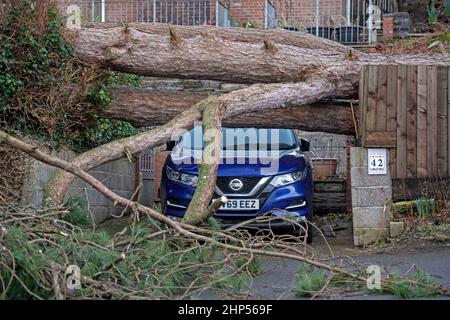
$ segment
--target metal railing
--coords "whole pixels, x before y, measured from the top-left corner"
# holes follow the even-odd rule
[[[224,4],[220,1],[216,0],[216,26],[219,27],[230,27],[231,21],[230,23],[229,7]]]
[[[354,44],[372,42],[373,32],[381,29],[381,24],[382,14],[392,12],[393,6],[391,0],[266,0],[266,8],[272,6],[275,8],[275,19],[269,10],[266,10],[266,26],[269,28],[280,27],[288,30],[306,32],[322,37],[346,44]],[[276,26],[272,21],[276,19]]]
[[[272,1],[273,0],[265,0],[265,26],[264,24],[265,29],[269,29],[276,28],[278,25],[276,9]]]
[[[66,13],[69,6],[76,5],[80,10],[81,18],[82,22],[125,22],[168,23],[178,25],[206,25],[229,26],[228,11],[227,7],[217,0],[60,0],[62,12]]]

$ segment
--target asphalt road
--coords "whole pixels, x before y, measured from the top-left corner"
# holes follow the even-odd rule
[[[366,267],[370,265],[378,265],[383,270],[390,272],[404,273],[412,268],[416,267],[432,276],[435,281],[442,284],[447,287],[450,287],[450,243],[445,243],[437,245],[431,244],[417,244],[417,246],[404,248],[384,250],[378,250],[379,252],[370,252],[352,247],[351,229],[347,229],[339,234],[334,238],[328,239],[335,255],[348,255],[360,265]],[[295,261],[276,259],[268,259],[262,265],[262,274],[254,278],[252,285],[250,298],[255,299],[306,299],[297,297],[291,290],[296,273],[301,264]],[[324,297],[321,299],[396,299],[396,296],[384,295],[369,295],[364,291],[358,291]],[[318,252],[325,252],[326,248],[323,241],[317,241],[313,246]],[[448,296],[444,297],[439,297],[439,299],[450,299]]]

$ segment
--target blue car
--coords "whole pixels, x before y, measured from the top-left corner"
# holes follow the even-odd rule
[[[221,160],[219,165],[214,200],[224,195],[228,197],[228,202],[215,212],[214,217],[222,222],[224,226],[232,225],[263,215],[278,217],[288,216],[292,220],[305,225],[312,219],[313,180],[311,163],[306,152],[309,151],[309,142],[305,139],[298,139],[294,131],[289,129],[222,128],[222,147]],[[176,142],[164,164],[161,181],[160,195],[163,213],[169,216],[182,218],[194,194],[198,179],[198,161],[201,157],[204,146],[202,127],[196,127],[190,131],[182,135]],[[272,219],[268,222],[249,224],[253,228],[284,228],[302,234],[298,227],[288,221],[280,219]],[[306,235],[308,243],[312,241],[312,229],[310,226]]]

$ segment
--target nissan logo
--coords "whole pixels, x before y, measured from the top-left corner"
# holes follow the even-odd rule
[[[229,186],[233,191],[237,191],[241,190],[243,186],[243,182],[241,180],[237,179],[234,179],[230,181]]]

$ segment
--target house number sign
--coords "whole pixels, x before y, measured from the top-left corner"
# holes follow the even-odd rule
[[[368,174],[371,175],[380,175],[387,174],[387,150],[385,149],[377,149],[369,148],[368,151]]]

